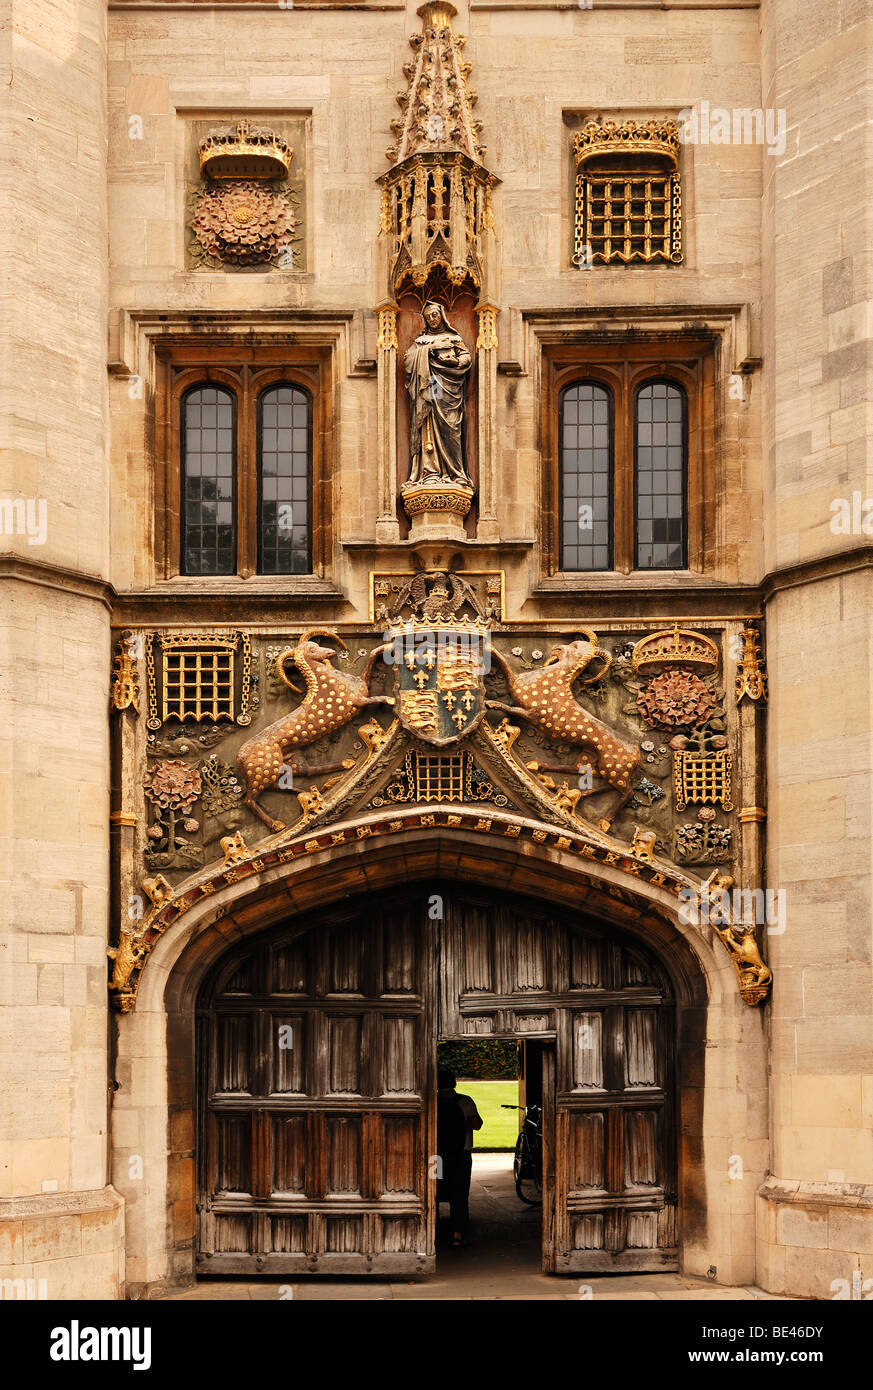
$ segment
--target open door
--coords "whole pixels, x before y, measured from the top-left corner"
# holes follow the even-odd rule
[[[590,1273],[677,1269],[676,1196],[673,1184],[675,1153],[672,1105],[672,1014],[656,995],[644,1003],[613,997],[613,1002],[560,1012],[556,1054],[544,1049],[544,1165],[543,1264],[546,1271]]]
[[[221,961],[201,998],[199,1013],[200,1140],[198,1272],[283,1275],[296,1273],[407,1274],[430,1272],[434,1266],[434,1166],[427,1157],[435,1152],[435,928],[421,899],[399,908],[322,913],[315,929],[301,931],[300,923],[273,931]]]

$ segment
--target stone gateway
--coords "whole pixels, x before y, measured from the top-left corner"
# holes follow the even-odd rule
[[[847,114],[867,110],[868,5],[797,0],[604,3],[251,3],[28,0],[9,19],[6,253],[17,302],[3,323],[4,399],[0,525],[2,781],[0,1292],[9,1297],[106,1300],[189,1292],[208,1279],[431,1278],[441,1257],[435,1166],[438,1047],[508,1055],[542,1155],[536,1260],[555,1290],[612,1272],[681,1275],[798,1298],[862,1298],[873,1273],[873,1010],[869,482],[871,153]],[[108,1328],[59,1320],[57,1357],[148,1357]]]

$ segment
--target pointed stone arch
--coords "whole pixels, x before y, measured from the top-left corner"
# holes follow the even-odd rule
[[[162,934],[143,973],[135,1011],[118,1017],[116,1090],[113,1112],[113,1182],[127,1199],[129,1284],[135,1291],[189,1283],[194,1279],[195,1193],[194,1112],[195,1005],[201,982],[228,948],[281,921],[348,898],[433,879],[502,889],[577,909],[640,940],[661,960],[673,983],[677,999],[683,1270],[700,1275],[715,1265],[722,1281],[734,1283],[754,1277],[753,1195],[766,1169],[766,1050],[761,1011],[746,1008],[738,994],[733,966],[712,931],[680,922],[676,890],[629,874],[614,864],[583,857],[552,831],[538,839],[506,833],[503,823],[473,833],[463,825],[419,823],[452,818],[434,813],[383,837],[355,834],[226,885],[195,904]],[[736,1125],[724,1134],[725,1092],[732,1094]],[[729,1160],[741,1154],[743,1179],[729,1182]],[[146,1182],[131,1177],[133,1155],[141,1157]],[[718,1090],[718,1106],[706,1102]]]

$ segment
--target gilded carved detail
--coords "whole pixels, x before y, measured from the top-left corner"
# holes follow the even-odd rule
[[[306,691],[300,706],[245,742],[237,753],[237,763],[246,783],[245,805],[273,831],[284,830],[284,823],[269,816],[260,805],[258,799],[262,792],[276,783],[291,752],[313,743],[343,726],[368,704],[394,704],[392,697],[369,695],[369,678],[382,647],[378,647],[371,653],[363,677],[335,670],[332,664],[335,654],[333,650],[314,641],[315,636],[326,635],[345,649],[345,643],[334,634],[310,629],[277,660],[277,671],[286,684],[290,685],[284,668],[287,662],[293,663],[305,680]]]
[[[760,637],[756,628],[750,624],[743,628],[742,639],[742,658],[736,675],[736,703],[740,704],[744,696],[753,701],[766,702],[768,698],[767,679],[760,650]]]
[[[573,137],[573,152],[576,169],[576,186],[573,264],[589,268],[596,260],[605,263],[658,262],[677,263],[683,260],[679,125],[675,121],[651,120],[643,122],[590,121]]]
[[[732,768],[742,749],[734,701],[726,712],[716,670],[735,639],[731,627],[708,635],[678,628],[646,633],[644,624],[606,624],[597,634],[577,627],[560,638],[501,626],[502,578],[499,572],[430,571],[373,575],[374,627],[343,627],[343,635],[310,630],[294,639],[276,629],[249,642],[253,685],[266,707],[250,737],[228,719],[192,732],[172,713],[146,746],[129,740],[122,754],[146,764],[134,781],[144,786],[150,815],[130,844],[140,863],[162,868],[177,887],[158,876],[148,928],[122,927],[112,951],[112,991],[120,1006],[143,965],[142,947],[204,895],[295,857],[381,833],[370,818],[392,810],[391,833],[410,824],[448,826],[440,805],[451,805],[458,829],[525,837],[542,846],[581,842],[578,853],[656,887],[694,881],[678,865],[748,866],[743,824],[764,814],[752,805],[733,815]],[[667,701],[660,707],[663,745],[651,731],[654,707],[643,694],[660,681],[680,712],[671,718]],[[750,985],[751,945],[733,932],[729,941]],[[237,634],[218,631],[186,635],[195,650]],[[489,831],[492,816],[466,814],[484,807],[512,818]],[[161,700],[162,646],[153,640],[158,666],[155,699]],[[696,803],[697,820],[677,816],[671,787],[679,810]],[[676,677],[693,696],[688,707],[676,695]],[[405,819],[417,806],[428,808],[429,821]],[[259,819],[273,834],[258,843]],[[742,774],[745,799],[753,788]]]
[[[182,836],[182,829],[189,835],[200,830],[200,821],[191,815],[193,804],[201,796],[202,780],[198,771],[182,759],[170,759],[155,763],[146,771],[143,782],[146,798],[153,808],[153,819],[146,832],[150,847],[146,855],[146,862],[151,866],[178,868],[203,863],[203,850]]]
[[[262,264],[273,264],[288,269],[293,262],[293,248],[297,239],[294,213],[288,190],[261,186],[250,180],[240,180],[233,183],[205,189],[195,201],[191,218],[191,228],[207,262],[213,260],[225,265],[240,267]]]
[[[189,224],[193,235],[189,249],[194,266],[203,269],[270,265],[285,269],[300,269],[295,262],[299,234],[295,212],[296,194],[287,184],[294,152],[286,140],[274,130],[252,128],[245,117],[234,127],[212,130],[199,143],[198,152],[201,182],[189,198]]]
[[[718,703],[711,688],[693,672],[680,667],[665,671],[648,682],[638,696],[637,705],[645,723],[654,728],[662,727],[687,728],[696,727],[708,721],[714,713]]]
[[[753,927],[733,922],[730,905],[730,891],[733,885],[733,878],[715,869],[701,889],[701,902],[707,906],[707,916],[731,958],[737,973],[741,996],[746,1004],[756,1007],[767,998],[772,982],[772,971],[762,959]]]
[[[496,329],[498,309],[492,305],[485,304],[477,306],[478,331],[476,347],[480,350],[494,350],[498,348],[497,327]]]
[[[252,698],[251,638],[248,632],[237,631],[230,633],[202,632],[164,634],[146,633],[144,637],[147,669],[148,729],[157,730],[168,720],[200,722],[227,719],[244,726],[251,722]],[[242,655],[239,707],[236,700],[236,652]],[[160,680],[157,673],[156,645],[160,652]]]
[[[539,670],[516,673],[497,649],[493,652],[505,674],[514,706],[492,701],[490,707],[502,709],[512,717],[524,717],[552,738],[587,749],[595,770],[619,793],[614,807],[599,819],[600,830],[606,831],[633,793],[633,779],[640,766],[640,750],[617,736],[579,704],[573,693],[573,684],[592,662],[603,663],[594,673],[586,676],[583,683],[600,682],[608,672],[612,657],[598,645],[596,635],[586,631],[581,639],[555,647],[545,666]],[[548,767],[548,771],[570,769]]]
[[[139,695],[139,678],[137,654],[142,648],[142,638],[137,634],[128,632],[123,634],[116,645],[111,693],[111,704],[114,709],[120,711],[131,708],[138,714],[140,713]]]
[[[420,9],[424,30],[410,39],[416,58],[403,68],[409,86],[396,96],[403,115],[391,124],[398,140],[386,153],[392,167],[381,179],[383,193],[380,211],[380,235],[388,249],[390,288],[396,294],[404,287],[424,285],[435,270],[443,272],[450,285],[479,288],[485,279],[486,238],[494,232],[490,193],[496,181],[482,163],[486,148],[478,141],[482,124],[472,117],[477,95],[466,82],[471,68],[460,56],[465,39],[452,31],[453,5],[429,4]]]
[[[398,347],[397,332],[397,318],[398,310],[396,306],[383,306],[378,311],[378,331],[377,346],[380,351],[397,351]]]
[[[232,866],[242,862],[248,858],[250,853],[242,833],[236,831],[235,835],[222,837],[220,841],[220,846],[224,857],[223,866]]]
[[[709,637],[694,630],[680,628],[678,621],[672,628],[647,635],[635,644],[631,652],[631,664],[636,672],[647,668],[678,665],[685,666],[695,666],[712,669],[717,668],[719,659],[718,645]]]

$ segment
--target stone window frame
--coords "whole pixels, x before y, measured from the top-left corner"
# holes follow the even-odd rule
[[[333,370],[331,345],[296,342],[292,348],[280,341],[237,342],[192,334],[164,337],[154,344],[157,370],[155,405],[155,567],[158,580],[193,579],[207,586],[221,584],[231,578],[293,582],[324,574],[331,551],[329,464],[333,450]],[[234,575],[185,576],[181,564],[182,403],[188,391],[199,385],[224,386],[234,394],[235,410],[237,564]],[[263,392],[280,383],[299,387],[308,394],[311,404],[310,575],[267,575],[258,571],[259,402]]]
[[[562,575],[578,584],[611,574],[640,576],[702,574],[706,567],[704,526],[707,510],[715,507],[714,485],[716,345],[712,336],[653,338],[646,341],[610,341],[600,334],[589,340],[541,344],[541,432],[543,467],[541,540],[544,576]],[[612,399],[613,456],[612,569],[604,571],[561,570],[561,492],[559,430],[561,393],[567,386],[582,382],[604,385]],[[685,389],[687,409],[686,515],[686,567],[680,570],[636,570],[635,444],[636,396],[640,387],[657,381],[673,382]]]

